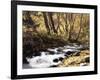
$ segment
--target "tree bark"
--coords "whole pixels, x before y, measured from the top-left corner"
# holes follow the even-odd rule
[[[48,34],[50,34],[50,28],[48,22],[49,24],[46,13],[44,11],[43,14],[45,24]]]
[[[80,27],[77,38],[76,37],[76,42],[78,40],[82,27],[82,19],[83,15],[82,13],[80,20]]]
[[[56,31],[53,19],[53,14],[52,13],[48,13],[49,19],[51,23],[51,27],[52,27],[54,33],[57,33],[57,29]]]
[[[70,13],[69,19],[70,25],[70,27],[68,40],[69,41],[73,40],[71,38],[71,34],[73,30],[74,26],[75,18],[73,15],[73,13]]]

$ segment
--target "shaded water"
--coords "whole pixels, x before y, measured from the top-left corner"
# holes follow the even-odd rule
[[[73,54],[76,53],[78,55],[82,49],[86,48],[82,45],[72,44],[74,45],[68,45],[61,47],[52,48],[48,48],[47,51],[42,51],[38,53],[42,54],[38,56],[32,56],[32,58],[27,58],[26,56],[26,58],[28,62],[28,64],[23,64],[23,68],[27,69],[30,68],[45,68],[52,67],[56,67],[60,64],[62,63],[63,59],[67,58],[68,56]]]

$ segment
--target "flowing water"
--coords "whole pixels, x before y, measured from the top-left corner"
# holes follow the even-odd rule
[[[28,68],[45,68],[52,67],[56,67],[60,64],[62,63],[63,59],[69,57],[67,56],[74,54],[75,53],[79,54],[77,53],[80,53],[81,50],[85,48],[81,45],[77,45],[75,44],[73,45],[68,45],[61,47],[52,48],[48,48],[47,51],[42,51],[38,53],[42,54],[38,56],[32,56],[32,58],[30,58],[26,57],[26,59],[28,62],[28,64],[23,64],[23,68],[27,69]]]

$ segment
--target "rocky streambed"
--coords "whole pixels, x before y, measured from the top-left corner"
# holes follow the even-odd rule
[[[23,64],[23,68],[27,69],[30,68],[41,68],[56,67],[63,67],[78,66],[88,66],[90,61],[89,58],[90,60],[90,55],[89,48],[86,46],[74,44],[70,45],[68,45],[61,47],[49,48],[45,51],[41,51],[37,53],[34,52],[32,57],[30,58],[26,57],[26,58],[28,62],[27,64]]]

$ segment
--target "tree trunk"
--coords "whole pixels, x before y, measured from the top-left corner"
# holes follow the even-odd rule
[[[53,19],[53,14],[52,13],[48,13],[49,19],[51,23],[51,27],[52,27],[54,33],[57,33],[57,29],[56,31]]]
[[[45,24],[48,34],[50,34],[50,28],[48,22],[49,24],[46,13],[44,11],[43,14]]]
[[[82,27],[82,18],[83,14],[82,13],[80,20],[80,28],[78,34],[78,35],[75,41],[77,41],[79,37]]]
[[[74,17],[72,12],[71,14],[70,12],[69,21],[70,25],[69,23],[70,27],[68,40],[69,41],[73,40],[71,38],[71,34],[73,30],[74,26],[75,17]]]

